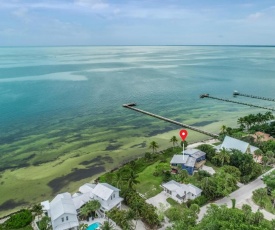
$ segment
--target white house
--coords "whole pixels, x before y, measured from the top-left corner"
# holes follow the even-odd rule
[[[237,149],[243,153],[253,154],[258,148],[249,144],[249,143],[243,141],[227,136],[226,136],[222,144],[215,147],[216,150],[219,151],[224,148],[227,150]]]
[[[88,202],[93,199],[93,196],[89,193],[81,194],[83,193],[76,193],[72,196],[72,200],[74,204],[75,208],[78,214],[78,211],[79,213],[81,207]]]
[[[76,230],[79,225],[76,208],[75,207],[70,193],[64,193],[57,195],[50,203],[50,209],[48,213],[51,220],[53,230]]]
[[[100,202],[101,206],[100,210],[96,213],[98,214],[104,217],[105,217],[105,212],[110,210],[116,207],[121,209],[121,202],[124,200],[119,195],[120,190],[106,183],[102,183],[94,184],[87,183],[85,184],[79,188],[79,191],[84,194],[89,194],[89,195],[92,199],[97,200]]]
[[[169,181],[169,182],[162,184],[162,186],[165,192],[171,196],[171,198],[175,200],[180,203],[184,202],[190,199],[192,200],[200,196],[202,192],[203,191],[199,188],[191,184],[181,184],[173,180]]]
[[[79,188],[79,192],[74,194],[72,197],[70,193],[63,193],[56,196],[51,202],[47,201],[41,202],[42,208],[45,213],[47,213],[51,220],[53,230],[76,230],[79,225],[77,215],[79,212],[81,207],[91,200],[97,200],[100,202],[101,206],[100,210],[97,211],[97,214],[105,218],[105,212],[110,210],[116,207],[121,209],[121,202],[124,200],[119,195],[120,190],[106,183],[91,184],[87,183]]]

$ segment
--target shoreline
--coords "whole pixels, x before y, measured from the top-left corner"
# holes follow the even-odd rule
[[[125,159],[119,162],[119,165],[116,166],[108,169],[102,173],[96,174],[90,177],[90,179],[88,178],[83,180],[82,184],[86,183],[93,182],[101,176],[108,172],[117,170],[119,168],[131,161],[135,160],[141,157],[143,157],[146,150],[151,151],[147,148],[145,148],[143,153],[141,154],[137,154],[136,157],[131,157],[130,155],[126,156],[129,159]],[[65,191],[67,191],[73,194],[73,193],[77,192],[79,186],[77,185],[74,186],[66,185],[60,191],[55,194],[51,194],[48,198],[49,200],[53,199],[55,195],[61,193]],[[11,215],[17,211],[22,208],[26,208],[32,205],[34,203],[26,202],[28,204],[26,204],[22,206],[16,206],[19,208],[14,208],[9,210],[15,210],[10,212],[8,210],[4,211],[3,210],[3,215],[0,216],[0,220],[1,219],[10,215]],[[201,144],[206,144],[216,142],[214,138],[207,138],[209,139],[199,140],[191,143],[187,148],[190,148],[195,147]],[[171,147],[172,147],[170,142],[168,141],[170,140],[165,139],[166,146],[158,151],[163,151]],[[40,199],[38,202],[41,202],[47,198],[45,196],[45,199]],[[151,137],[150,140],[154,139],[155,138],[156,140],[156,137]],[[165,133],[166,136],[168,134],[172,131]],[[26,171],[29,168],[25,168]],[[160,134],[158,135],[162,135],[164,134]],[[36,203],[38,203],[37,202],[33,202]]]

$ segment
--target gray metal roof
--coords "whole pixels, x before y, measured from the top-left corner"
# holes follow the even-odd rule
[[[196,158],[190,157],[188,157],[187,161],[185,165],[185,166],[190,167],[194,167],[196,162]]]
[[[185,185],[187,184],[181,184],[173,180],[170,181],[166,183],[162,184],[162,186],[170,191],[174,191],[175,192],[181,197],[188,193],[189,192],[195,195],[197,195],[201,193],[202,191],[201,189],[191,184]]]
[[[52,221],[57,219],[59,217],[64,214],[72,214],[77,215],[76,209],[72,200],[71,195],[70,193],[66,192],[67,193],[58,194],[50,203],[50,214]]]
[[[198,151],[200,150],[196,149],[190,148],[192,149],[187,149],[184,151],[186,155],[187,154],[191,155],[197,152]]]
[[[75,227],[79,226],[79,222],[77,221],[71,221],[69,222],[65,222],[60,225],[55,227],[54,230],[58,230],[71,229]]]
[[[206,153],[202,151],[198,150],[192,154],[192,157],[197,159],[198,158],[199,158],[206,155]]]
[[[193,194],[196,195],[200,194],[202,191],[201,189],[191,184],[188,184],[189,191]]]
[[[183,157],[183,155],[174,155],[170,162],[172,164],[185,164],[187,160],[187,157]]]
[[[227,135],[224,139],[224,140],[220,148],[220,149],[224,148],[228,150],[236,149],[242,152],[242,153],[246,153],[247,150],[249,146],[249,143],[242,141],[239,140],[228,136]]]
[[[252,154],[257,150],[260,149],[254,146],[251,146],[250,144],[250,150]]]
[[[114,191],[121,191],[119,189],[107,183],[100,183],[103,185],[109,188]]]
[[[246,153],[250,146],[250,153],[252,153],[259,148],[252,146],[248,143],[228,136],[227,135],[224,139],[223,143],[219,146],[219,149],[217,148],[219,150],[223,148],[227,149],[228,150],[236,149],[242,152],[242,153]]]
[[[91,200],[91,198],[89,193],[84,193],[86,194],[80,194],[77,196],[75,196],[72,198],[75,208],[78,209],[80,208],[89,201]]]
[[[92,192],[96,185],[97,184],[86,183],[79,188],[79,192],[84,193]]]
[[[103,199],[104,200],[108,200],[110,196],[111,196],[113,192],[118,190],[115,188],[116,189],[116,190],[111,189],[110,186],[106,186],[106,183],[102,184],[104,183],[98,183],[94,189],[93,192],[93,194]],[[112,185],[111,187],[113,187],[114,188]]]

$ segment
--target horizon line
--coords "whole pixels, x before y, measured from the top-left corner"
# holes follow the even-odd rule
[[[275,47],[275,45],[13,45],[5,46],[0,45],[0,48],[11,48],[30,47],[131,47],[150,47],[148,46],[155,47],[173,46],[177,47],[175,46],[218,46],[237,47]]]

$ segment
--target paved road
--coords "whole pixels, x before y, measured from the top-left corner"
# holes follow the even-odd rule
[[[266,187],[262,180],[261,181],[260,177],[255,180],[251,182],[248,184],[244,185],[237,190],[232,193],[227,197],[221,199],[214,202],[213,203],[218,205],[222,205],[224,204],[231,208],[232,204],[231,198],[232,199],[236,199],[236,206],[237,208],[241,208],[242,204],[248,204],[253,207],[252,208],[252,209],[255,213],[258,209],[258,206],[254,204],[252,200],[251,201],[252,196],[252,192],[257,189]],[[209,204],[202,207],[198,216],[198,222],[202,219],[206,212],[208,207],[209,207]],[[272,214],[264,210],[260,210],[264,215],[265,218],[269,220],[274,219],[275,219],[275,215]],[[274,168],[270,170],[270,171],[274,170]]]

